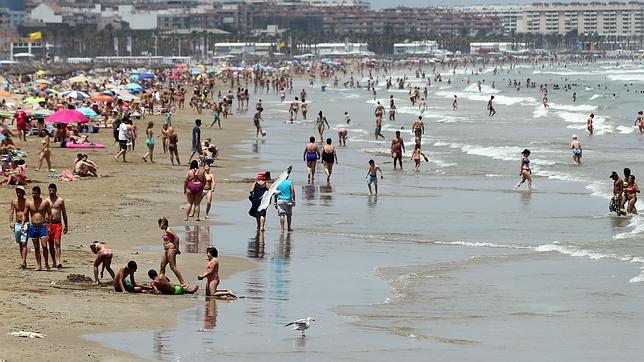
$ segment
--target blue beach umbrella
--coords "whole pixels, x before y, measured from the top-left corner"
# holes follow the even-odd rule
[[[131,74],[130,76],[129,74],[129,79],[138,80],[140,79],[140,75],[138,74]]]
[[[129,83],[124,87],[130,91],[135,93],[139,92],[143,92],[143,90],[144,90],[142,86],[136,83]]]
[[[147,73],[143,73],[139,74],[139,78],[142,79],[151,79],[155,78],[155,75],[153,73],[145,72]]]
[[[87,107],[83,107],[76,110],[83,114],[89,118],[91,118],[97,116],[97,113],[92,109]]]

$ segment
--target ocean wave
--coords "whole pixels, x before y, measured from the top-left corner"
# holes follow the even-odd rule
[[[633,215],[627,227],[632,229],[630,231],[617,234],[617,235],[613,236],[614,240],[634,238],[640,236],[644,231],[644,217],[639,215]]]
[[[494,103],[501,105],[513,105],[518,104],[522,105],[529,106],[540,104],[534,97],[508,96],[502,95],[495,95]],[[461,99],[465,99],[475,101],[486,102],[490,100],[490,96],[479,92],[474,93],[462,92],[457,92],[439,91],[434,94],[437,96],[445,98],[453,98],[454,95],[456,95]]]
[[[598,98],[602,97],[602,95],[596,94],[595,94],[589,98],[590,101],[594,100]]]

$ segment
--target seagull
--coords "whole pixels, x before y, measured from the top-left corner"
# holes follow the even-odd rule
[[[283,327],[287,327],[293,325],[293,330],[298,330],[302,331],[302,338],[306,337],[305,336],[305,332],[304,331],[309,328],[311,323],[309,322],[315,321],[315,319],[310,317],[305,318],[297,320],[289,323]]]

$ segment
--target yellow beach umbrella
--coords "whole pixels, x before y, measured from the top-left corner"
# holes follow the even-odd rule
[[[83,75],[79,75],[79,76],[72,77],[68,79],[70,82],[74,83],[78,83],[85,82],[89,80],[89,78]]]
[[[46,71],[41,69],[41,70],[36,71],[35,74],[38,75],[43,75],[47,73]]]

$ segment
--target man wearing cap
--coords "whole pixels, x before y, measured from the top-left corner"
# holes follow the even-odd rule
[[[625,215],[625,213],[622,209],[622,201],[623,189],[624,185],[622,181],[616,171],[612,171],[611,175],[609,177],[614,181],[613,188],[613,197],[611,201],[611,205],[610,210],[616,212],[618,216],[621,215]]]
[[[24,224],[24,211],[26,206],[25,189],[23,186],[17,186],[15,191],[17,198],[11,202],[10,211],[9,228],[15,233],[20,233],[20,235],[15,238],[20,245],[20,252],[22,260],[21,266],[22,270],[26,268],[27,247],[26,238],[27,234],[23,235],[24,229],[22,225]],[[24,238],[25,242],[21,243]]]

